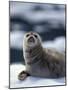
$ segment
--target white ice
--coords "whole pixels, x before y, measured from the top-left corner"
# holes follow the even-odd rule
[[[18,80],[18,73],[19,75],[20,71],[25,70],[25,66],[21,64],[14,64],[10,65],[10,88],[14,88],[27,87],[31,87],[42,86],[46,86],[59,85],[65,85],[65,78],[53,79],[42,78],[29,76],[23,81]]]

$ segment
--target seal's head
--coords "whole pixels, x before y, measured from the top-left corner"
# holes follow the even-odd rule
[[[40,34],[38,34],[34,32],[30,32],[26,33],[24,37],[23,44],[24,45],[31,48],[36,46],[40,44],[41,44],[41,39],[39,35]]]

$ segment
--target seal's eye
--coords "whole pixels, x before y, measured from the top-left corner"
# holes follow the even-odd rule
[[[30,35],[28,34],[25,36],[28,37]]]
[[[37,35],[34,34],[34,35],[37,39]]]

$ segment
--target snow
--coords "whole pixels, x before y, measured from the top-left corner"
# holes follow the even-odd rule
[[[18,49],[16,48],[21,49],[22,49],[23,39],[25,32],[23,31],[13,31],[12,33],[11,31],[10,38],[10,47]]]
[[[26,87],[30,87],[43,86],[50,86],[54,85],[52,86],[57,85],[65,85],[65,78],[63,77],[64,78],[54,79],[49,79],[45,78],[35,77],[29,76],[23,81],[18,80],[18,74],[23,70],[25,70],[25,65],[19,64],[13,64],[11,65],[10,66],[10,88],[15,88]]]
[[[65,52],[65,37],[58,37],[56,38],[52,41],[48,41],[43,43],[43,45],[42,43],[43,47],[48,48],[53,48],[60,52]]]

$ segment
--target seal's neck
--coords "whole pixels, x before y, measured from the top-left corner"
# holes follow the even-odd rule
[[[25,52],[25,60],[27,58],[28,61],[25,61],[29,64],[33,64],[39,62],[39,61],[42,57],[43,50],[41,45],[38,45],[33,48],[31,49],[26,49]]]

